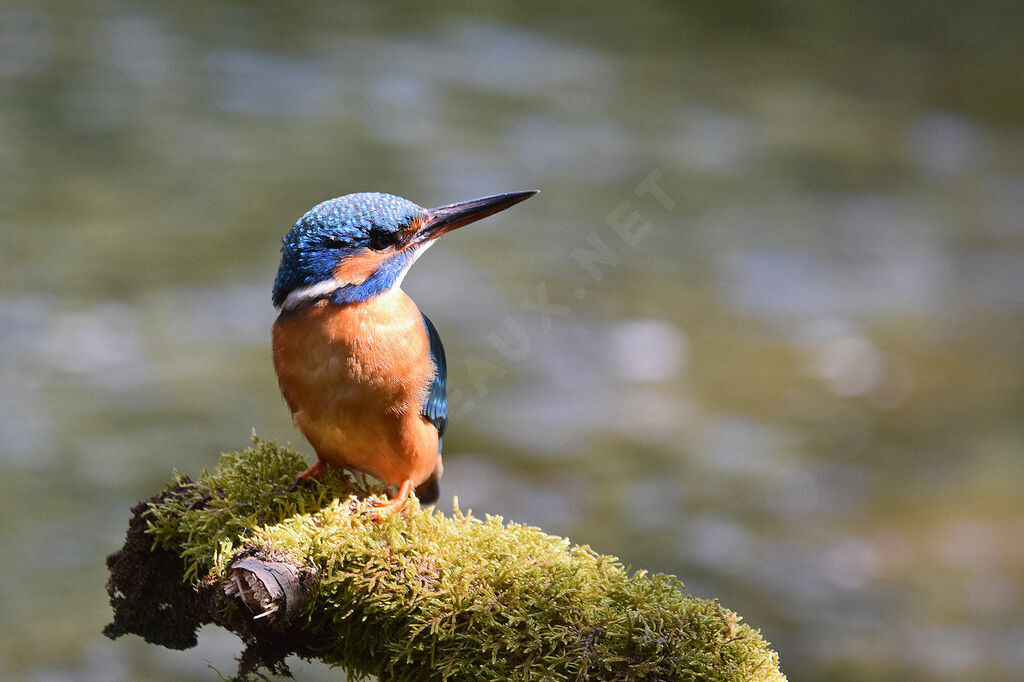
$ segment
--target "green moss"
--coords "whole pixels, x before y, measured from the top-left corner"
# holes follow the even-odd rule
[[[403,513],[375,523],[367,515],[367,489],[345,474],[333,472],[295,492],[285,492],[307,463],[291,450],[255,440],[252,449],[224,455],[218,468],[193,482],[181,478],[147,511],[148,531],[158,546],[183,558],[185,580],[195,583],[222,578],[232,556],[252,547],[268,548],[318,571],[315,593],[288,625],[290,651],[336,665],[356,676],[376,675],[387,680],[454,679],[615,679],[782,680],[776,655],[758,633],[716,602],[688,597],[675,577],[638,572],[630,576],[618,560],[496,516],[481,520],[457,511],[453,517],[421,509],[414,500]]]

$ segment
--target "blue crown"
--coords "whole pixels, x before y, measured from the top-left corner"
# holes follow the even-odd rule
[[[350,194],[323,202],[306,212],[294,225],[283,239],[282,258],[273,291],[273,304],[280,307],[291,291],[313,285],[331,278],[334,269],[341,260],[368,245],[372,232],[404,230],[415,220],[425,216],[425,209],[410,201],[391,194],[370,192]]]

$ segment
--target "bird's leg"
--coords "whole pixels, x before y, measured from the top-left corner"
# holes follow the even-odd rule
[[[323,473],[325,466],[324,461],[318,458],[316,463],[301,473],[297,476],[295,482],[289,490],[292,491],[297,490],[302,483],[309,478],[318,478]]]
[[[374,500],[372,504],[374,508],[369,513],[370,517],[375,520],[379,520],[385,518],[393,513],[402,509],[406,503],[412,491],[412,480],[406,479],[401,484],[395,496],[387,500]]]

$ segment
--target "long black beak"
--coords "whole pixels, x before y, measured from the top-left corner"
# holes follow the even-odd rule
[[[445,233],[499,212],[521,202],[538,193],[536,189],[494,195],[455,203],[427,210],[428,216],[415,237],[417,242],[425,242],[436,238]]]

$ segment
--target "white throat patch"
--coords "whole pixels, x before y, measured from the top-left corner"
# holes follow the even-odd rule
[[[396,278],[393,287],[400,287],[410,268],[416,261],[436,240],[430,240],[416,247],[411,257],[403,269]]]

